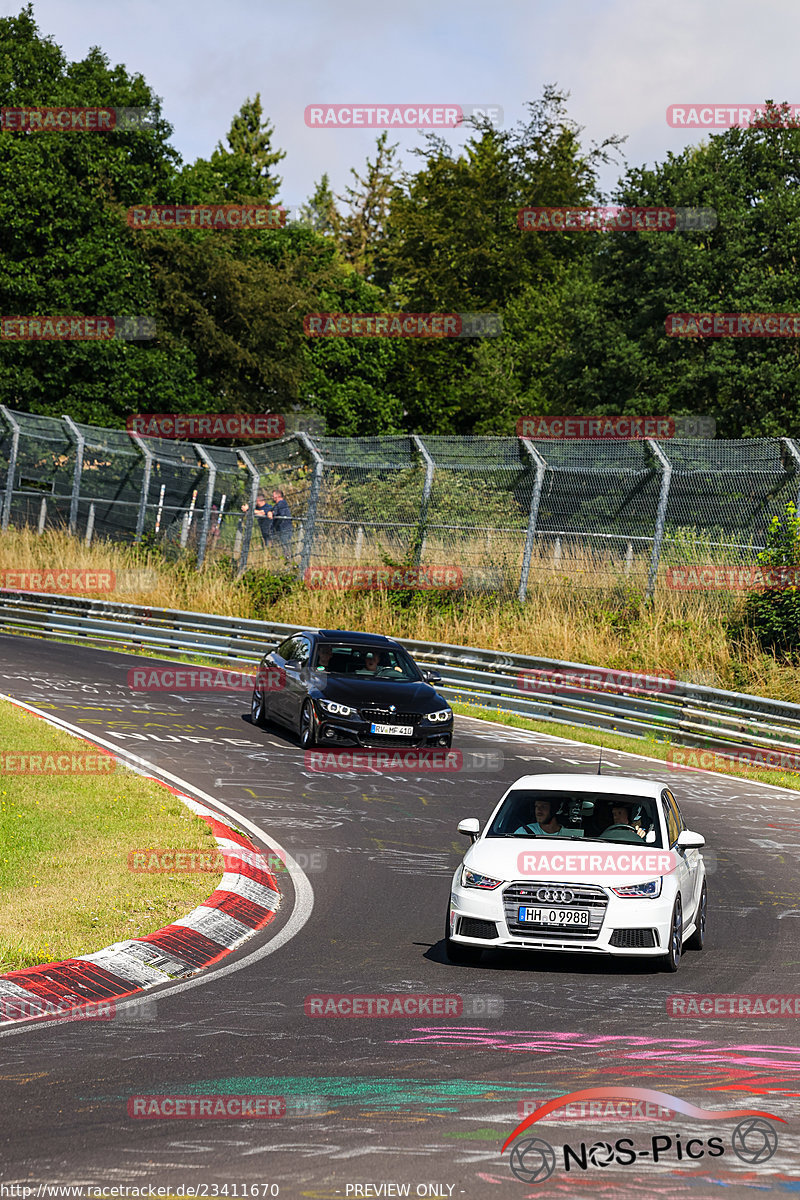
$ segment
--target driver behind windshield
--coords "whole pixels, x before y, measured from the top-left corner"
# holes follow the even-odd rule
[[[645,830],[638,822],[633,820],[633,805],[622,802],[613,802],[611,807],[612,826],[608,827],[612,830],[614,826],[624,826],[634,830],[641,838],[645,838]]]
[[[316,669],[322,671],[328,669],[332,655],[333,648],[330,644],[324,643],[319,643],[317,652]]]
[[[563,832],[563,828],[557,818],[556,814],[558,803],[545,799],[536,799],[534,806],[534,812],[535,822],[526,826],[522,826],[516,830],[515,834],[533,833],[537,835],[566,836]]]

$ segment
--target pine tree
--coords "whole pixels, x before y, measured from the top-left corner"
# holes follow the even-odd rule
[[[387,145],[388,133],[384,130],[376,140],[376,156],[374,161],[368,160],[364,179],[351,167],[356,186],[349,186],[339,199],[349,204],[349,211],[342,221],[342,244],[345,257],[359,274],[367,279],[371,277],[390,206],[390,200],[395,184],[394,176],[396,171],[395,156],[398,144]]]
[[[260,93],[253,100],[247,99],[232,122],[227,138],[230,153],[246,160],[250,166],[255,194],[271,200],[280,190],[281,178],[270,173],[272,168],[286,156],[286,152],[272,149],[271,140],[275,130],[268,119],[264,119]],[[219,142],[215,154],[227,153]]]
[[[300,222],[318,233],[331,235],[337,238],[341,235],[342,217],[336,207],[334,195],[330,187],[329,175],[325,172],[316,186],[313,194],[306,205],[301,206],[299,214]]]

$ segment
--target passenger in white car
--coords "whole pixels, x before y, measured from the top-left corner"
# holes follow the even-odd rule
[[[556,804],[546,799],[539,798],[535,800],[534,810],[535,822],[527,826],[521,827],[514,832],[518,834],[525,833],[532,833],[537,835],[566,836],[556,814]]]

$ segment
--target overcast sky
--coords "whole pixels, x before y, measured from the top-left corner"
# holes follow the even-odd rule
[[[41,31],[53,37],[71,60],[83,58],[91,46],[99,45],[112,62],[141,73],[163,101],[164,115],[174,128],[173,144],[185,160],[209,156],[245,99],[258,91],[275,130],[273,145],[288,152],[279,169],[284,181],[280,199],[289,205],[303,201],[326,170],[337,192],[347,186],[350,166],[361,168],[373,148],[377,130],[306,127],[305,106],[316,103],[441,103],[501,105],[506,127],[525,117],[525,103],[539,98],[547,82],[571,93],[568,113],[584,130],[585,143],[614,134],[627,136],[623,154],[630,165],[650,164],[709,134],[669,128],[665,115],[668,105],[686,102],[737,104],[772,99],[800,104],[797,51],[800,40],[800,4],[795,0],[775,0],[761,8],[751,0],[672,0],[663,6],[635,0],[418,0],[333,0],[35,0],[34,13]],[[414,165],[408,150],[422,142],[416,130],[392,131],[406,165]],[[3,15],[17,14],[24,5],[0,0]],[[602,184],[609,190],[620,172],[615,169],[605,173]],[[459,145],[464,137],[455,130],[444,135]]]

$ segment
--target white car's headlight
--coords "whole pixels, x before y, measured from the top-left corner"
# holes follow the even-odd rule
[[[323,711],[334,715],[347,716],[355,716],[357,711],[353,708],[336,702],[321,699],[318,702]]]
[[[451,718],[452,714],[451,709],[448,708],[434,712],[426,714],[426,719],[435,722],[446,722]]]
[[[618,888],[611,888],[614,894],[623,898],[656,898],[660,895],[662,887],[662,879],[659,877],[658,879],[644,883],[635,885],[630,885]]]
[[[477,873],[466,867],[462,867],[461,878],[461,883],[463,887],[474,888],[482,890],[493,890],[502,884],[503,880],[498,880],[488,876]]]

